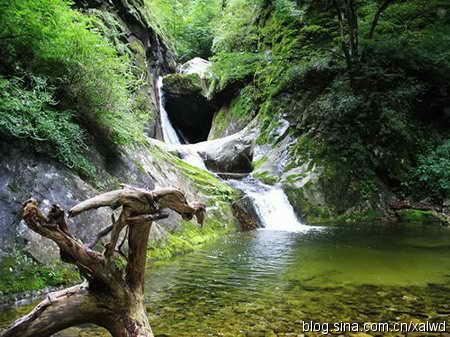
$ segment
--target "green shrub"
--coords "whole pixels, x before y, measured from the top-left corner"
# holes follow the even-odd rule
[[[214,25],[214,40],[212,48],[215,54],[222,52],[258,52],[258,44],[259,36],[258,32],[257,19],[264,1],[262,0],[228,0],[226,8]]]
[[[0,76],[0,135],[21,139],[29,140],[38,147],[46,146],[46,152],[51,154],[69,167],[86,176],[94,176],[95,168],[83,155],[86,149],[85,139],[83,130],[73,121],[73,112],[66,110],[55,110],[54,88],[48,86],[46,79],[41,77],[29,77],[29,88],[25,88],[25,78],[13,78],[8,80]]]
[[[248,79],[251,79],[259,67],[261,66],[265,59],[264,55],[259,53],[230,52],[232,53],[220,53],[213,57],[213,64],[212,71],[218,78],[218,82],[215,87],[220,90],[232,83],[243,82]]]
[[[108,141],[123,144],[130,143],[141,137],[143,128],[141,121],[131,111],[131,90],[133,86],[133,77],[130,73],[130,62],[126,56],[119,56],[108,40],[95,31],[93,21],[96,17],[85,15],[71,8],[71,3],[64,0],[12,0],[1,3],[0,12],[0,34],[1,64],[8,74],[17,73],[17,69],[23,69],[28,72],[47,77],[49,82],[55,87],[59,107],[72,110],[79,122],[96,137],[105,137]]]
[[[450,197],[450,140],[446,140],[445,142],[427,154],[419,156],[417,168],[413,171],[412,178],[418,195],[423,195],[425,194],[441,200]]]
[[[195,57],[209,58],[211,55],[211,50],[213,39],[212,25],[216,17],[220,14],[221,4],[221,0],[195,0],[191,1],[181,0],[145,0],[146,6],[156,29],[170,42],[176,52],[179,61],[184,62]]]
[[[79,275],[75,269],[64,266],[60,264],[56,265],[43,265],[39,264],[29,257],[22,253],[17,253],[3,258],[0,264],[0,291],[6,294],[11,293],[18,293],[33,290],[38,290],[49,286],[52,287],[71,284],[81,281]]]

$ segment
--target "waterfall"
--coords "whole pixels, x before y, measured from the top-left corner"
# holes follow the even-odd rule
[[[159,99],[159,105],[161,124],[163,135],[164,142],[170,144],[181,144],[178,136],[174,128],[171,123],[167,112],[165,109],[163,102],[164,98],[162,89],[163,85],[163,76],[159,76],[157,83],[157,87]]]
[[[295,212],[281,186],[268,186],[255,179],[248,178],[243,180],[231,180],[229,181],[232,186],[242,191],[251,199],[261,223],[266,230],[274,230],[300,232],[308,230],[312,228],[303,224],[297,219]],[[181,158],[193,166],[206,170],[208,170],[202,158],[199,154],[199,145],[182,145],[176,131],[172,125],[163,103],[164,99],[162,87],[163,87],[163,77],[158,77],[157,86],[159,97],[160,116],[164,142],[168,144],[172,144],[173,148],[177,150]],[[191,68],[186,67],[185,72],[196,70],[200,66],[204,67],[204,62],[199,65],[193,61]],[[214,142],[219,143],[224,141],[225,138],[202,143],[202,144]]]
[[[240,181],[234,180],[230,182],[234,187],[242,191],[251,199],[260,220],[265,230],[273,230],[299,232],[310,230],[312,227],[302,224],[298,219],[286,195],[280,186],[268,186],[254,179],[248,178]]]

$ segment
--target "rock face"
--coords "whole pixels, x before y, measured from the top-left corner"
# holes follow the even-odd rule
[[[202,80],[199,75],[195,73],[189,74],[171,74],[164,77],[163,81],[164,105],[170,120],[175,129],[179,132],[186,143],[195,143],[203,141],[207,139],[211,125],[213,114],[213,108],[203,93]]]
[[[344,171],[341,172],[336,168],[326,161],[318,162],[310,157],[307,138],[294,138],[289,135],[289,122],[282,120],[277,128],[274,128],[270,137],[271,142],[256,147],[253,165],[255,169],[251,174],[256,178],[268,184],[278,183],[282,185],[285,192],[298,217],[308,224],[336,224],[369,221],[383,216],[383,212],[388,209],[387,205],[390,195],[381,183],[375,182],[378,192],[365,197],[361,193],[362,187],[356,179]]]
[[[97,186],[83,180],[65,167],[47,157],[32,152],[23,144],[10,145],[3,142],[0,146],[1,161],[0,166],[0,258],[17,249],[23,249],[40,262],[47,263],[58,259],[58,250],[54,244],[32,232],[25,226],[21,224],[21,202],[32,196],[39,198],[44,207],[56,202],[67,209],[79,202],[98,194],[102,185],[109,189],[120,188],[119,183],[126,183],[151,189],[155,187],[175,187],[186,191],[188,200],[197,200],[206,204],[208,208],[208,215],[206,223],[220,219],[224,226],[236,226],[229,202],[224,200],[224,194],[231,200],[233,196],[233,190],[208,173],[199,180],[189,167],[185,167],[178,163],[178,159],[153,145],[149,145],[136,150],[124,150],[114,159],[109,159],[107,165],[101,159],[96,162],[99,173],[96,182]],[[87,243],[103,228],[110,224],[109,212],[100,209],[74,218],[69,224],[71,232]],[[181,217],[171,212],[170,217],[155,224],[152,228],[151,239],[156,242],[166,237],[167,233],[176,231],[180,228],[182,221]],[[216,189],[217,194],[211,193]]]
[[[170,145],[164,147],[171,152],[177,154],[180,158],[184,158],[193,153],[198,153],[206,166],[210,171],[218,173],[247,173],[252,171],[252,162],[255,143],[258,131],[251,123],[247,128],[233,135],[215,140],[202,142],[196,144],[176,146]]]
[[[142,109],[148,111],[152,111],[154,118],[149,119],[146,131],[149,136],[162,139],[161,128],[157,111],[156,78],[161,75],[174,71],[176,65],[174,57],[172,53],[167,47],[159,34],[153,29],[151,20],[142,2],[138,0],[113,0],[109,1],[93,0],[76,0],[75,5],[82,11],[99,19],[106,28],[110,30],[106,35],[111,39],[119,54],[127,54],[134,63],[133,71],[137,78],[144,80],[137,93],[139,100],[143,104]]]
[[[20,222],[22,202],[32,196],[40,198],[44,206],[49,207],[51,203],[58,202],[62,207],[67,208],[86,198],[94,196],[96,190],[71,172],[63,166],[30,152],[22,145],[8,146],[3,142],[0,148],[1,157],[0,168],[1,183],[0,188],[0,239],[1,247],[0,254],[4,255],[17,248],[24,246],[26,250],[38,260],[45,263],[58,258],[55,244],[31,231]],[[69,224],[71,231],[78,237],[84,240],[94,233],[98,232],[101,228],[106,226],[109,220],[103,210],[91,212],[90,216],[83,215],[76,221],[77,225]]]
[[[245,231],[252,230],[262,227],[258,216],[252,200],[247,196],[245,196],[235,201],[232,205],[233,215],[238,219],[241,229]]]
[[[236,133],[240,131],[251,121],[251,116],[250,118],[246,117],[238,116],[233,113],[233,107],[235,102],[234,99],[231,103],[223,105],[214,115],[212,122],[210,131],[208,135],[208,140],[212,140],[228,136],[232,134]]]

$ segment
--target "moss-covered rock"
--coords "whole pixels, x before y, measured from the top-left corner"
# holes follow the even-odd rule
[[[433,210],[404,209],[403,210],[399,210],[395,212],[399,222],[409,224],[416,224],[435,225],[439,225],[450,226],[450,221],[449,217],[444,214],[438,212]]]
[[[217,139],[223,137],[228,136],[241,130],[252,120],[256,113],[255,108],[249,101],[249,97],[245,90],[241,90],[240,94],[230,102],[223,105],[215,114],[212,122],[211,129],[208,136],[208,140]]]
[[[0,293],[4,296],[0,296],[0,305],[6,294],[15,294],[33,290],[38,290],[47,287],[54,287],[64,285],[72,284],[81,280],[79,275],[74,266],[64,265],[60,263],[56,264],[42,265],[37,262],[22,252],[17,252],[2,259],[0,263]]]
[[[199,74],[186,74],[174,73],[166,75],[163,79],[164,92],[174,95],[183,95],[202,94],[202,83]]]

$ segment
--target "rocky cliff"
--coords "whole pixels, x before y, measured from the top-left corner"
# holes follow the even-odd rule
[[[206,204],[208,208],[208,215],[204,228],[185,224],[179,216],[172,214],[169,218],[153,225],[151,237],[153,242],[160,242],[154,247],[152,254],[157,257],[167,257],[182,251],[190,249],[210,236],[215,236],[234,229],[236,225],[231,209],[231,201],[236,198],[236,192],[209,173],[191,166],[154,143],[147,141],[138,146],[112,146],[99,142],[93,134],[89,139],[89,159],[97,169],[95,178],[81,177],[75,172],[42,151],[37,151],[25,141],[10,139],[0,144],[1,161],[0,166],[0,258],[24,253],[42,263],[52,263],[58,259],[58,253],[55,245],[31,232],[20,221],[21,202],[32,196],[39,198],[45,207],[55,202],[67,209],[80,201],[103,191],[121,187],[119,183],[124,183],[149,188],[171,186],[179,188],[185,192],[190,200],[197,200]],[[158,76],[174,70],[175,64],[173,57],[162,39],[155,31],[143,5],[140,1],[76,1],[76,5],[83,13],[96,17],[96,28],[112,42],[119,53],[130,57],[136,77],[140,79],[140,90],[135,99],[139,99],[144,110],[152,112],[147,123],[147,136],[161,138],[158,113],[158,104],[155,83]],[[86,241],[111,222],[105,210],[99,210],[75,219],[69,225],[72,232],[81,239]],[[170,237],[181,231],[190,231],[190,235],[172,243]]]

